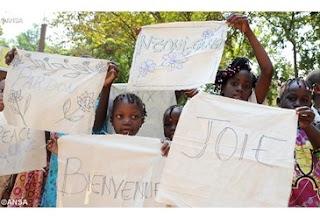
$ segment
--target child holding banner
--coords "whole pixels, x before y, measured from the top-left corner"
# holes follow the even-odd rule
[[[315,117],[314,113],[310,107],[312,98],[311,93],[311,86],[301,78],[295,78],[287,81],[282,87],[278,98],[277,99],[277,104],[282,108],[295,109],[298,116],[298,126],[295,150],[294,157],[295,155],[295,166],[291,194],[289,202],[289,207],[320,207],[320,161],[316,154],[320,147],[320,131],[315,126],[313,122]]]
[[[17,174],[12,191],[10,195],[10,200],[26,200],[28,204],[24,205],[19,205],[19,203],[11,202],[13,203],[8,203],[8,207],[38,207],[40,206],[43,189],[47,175],[48,171],[49,160],[47,160],[47,166],[42,170],[36,170],[32,171],[24,172]],[[6,64],[9,65],[12,61],[17,53],[16,49],[14,48],[6,54],[5,59]]]
[[[314,103],[312,107],[311,107],[313,110],[315,114],[315,119],[320,125],[320,69],[318,70],[313,71],[307,75],[306,80],[310,83],[313,88],[313,99]]]
[[[59,137],[54,133],[50,133],[50,139],[47,143],[47,149],[52,153],[51,156],[49,170],[48,179],[45,186],[43,195],[40,207],[56,207],[56,203],[57,193],[56,189],[58,168],[58,163],[57,159],[58,149],[57,145],[55,143]],[[108,64],[104,87],[111,81],[111,84],[116,77],[119,70],[117,65],[113,61]],[[109,90],[110,90],[104,88],[102,94],[101,92],[99,104],[100,104],[102,100],[102,103],[104,98],[109,98]],[[97,125],[95,120],[93,131],[96,134],[101,133],[102,129],[105,131],[103,128],[103,122],[98,125],[100,125],[99,129],[95,128]],[[96,111],[100,113],[105,110],[100,107]],[[88,57],[86,56],[80,56],[83,57]],[[107,94],[105,91],[107,90]],[[58,135],[61,136],[62,134]]]
[[[261,73],[257,80],[255,76],[254,76],[249,65],[250,61],[245,58],[236,58],[226,69],[222,71],[218,71],[216,78],[215,85],[216,86],[215,90],[220,90],[220,95],[225,96],[231,98],[243,100],[248,101],[251,94],[256,96],[256,100],[252,101],[261,104],[263,103],[267,94],[271,81],[273,74],[273,67],[268,55],[252,31],[250,27],[246,16],[238,14],[231,14],[227,19],[227,24],[232,25],[244,33],[248,39],[251,45],[261,70]],[[252,94],[252,90],[254,87],[254,94]]]
[[[15,179],[16,175],[3,175],[5,176],[0,176],[0,200],[5,199],[7,200],[9,197],[11,193]],[[5,84],[5,80],[2,80],[0,83],[0,112],[2,112],[4,108],[3,99],[3,93]],[[1,203],[2,208],[3,207],[6,207],[6,205]]]

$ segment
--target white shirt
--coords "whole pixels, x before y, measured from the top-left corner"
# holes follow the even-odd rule
[[[320,121],[320,115],[317,109],[313,106],[311,108],[313,111],[315,115],[315,119],[313,120],[317,121]]]

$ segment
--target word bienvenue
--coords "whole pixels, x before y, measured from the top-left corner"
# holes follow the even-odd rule
[[[132,180],[132,181],[121,179],[116,179],[112,176],[102,175],[92,175],[81,172],[82,161],[76,157],[71,157],[67,159],[66,164],[65,171],[63,175],[63,179],[62,190],[61,190],[63,197],[65,193],[66,194],[73,195],[82,193],[87,191],[91,191],[94,194],[102,196],[107,195],[114,199],[130,200],[145,199],[150,199],[155,197],[159,187],[160,183],[158,182],[152,182],[138,181]],[[81,186],[78,191],[70,190],[67,183],[71,180]]]

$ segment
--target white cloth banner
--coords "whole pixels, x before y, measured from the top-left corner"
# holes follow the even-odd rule
[[[157,201],[184,207],[287,207],[289,198],[294,168],[294,150],[297,126],[297,116],[294,110],[283,109],[270,107],[210,94],[201,93],[191,99],[184,108],[175,133],[167,161],[165,165],[158,194],[156,199]]]
[[[128,85],[128,90],[178,90],[198,87],[203,84],[215,82],[215,78],[219,65],[223,51],[227,33],[227,24],[223,21],[209,21],[205,22],[183,22],[167,23],[144,26],[139,34],[136,44]]]
[[[135,94],[140,97],[140,98],[145,105],[146,106],[147,116],[144,123],[136,135],[139,136],[158,138],[164,138],[163,127],[163,115],[166,109],[173,105],[176,105],[177,103],[174,91],[168,91],[131,91]],[[110,116],[110,111],[112,106],[112,102],[115,98],[119,94],[127,92],[127,84],[113,84],[111,88],[110,94],[109,113]],[[110,122],[110,120],[108,117],[108,133],[114,133],[114,129]]]
[[[77,136],[63,136],[58,140],[59,148],[57,198],[57,206],[60,207],[161,207],[165,206],[154,201],[157,192],[165,158],[161,156],[161,144],[159,139],[133,136],[117,135],[95,135],[93,136],[83,135]]]
[[[5,175],[14,174],[34,170],[38,170],[46,166],[45,132],[43,131],[33,130],[26,128],[16,127],[8,125],[2,112],[0,112],[0,176]]]
[[[4,113],[9,124],[16,126],[23,126],[35,129],[67,133],[83,133],[87,134],[91,133],[95,115],[94,106],[103,85],[108,61],[88,58],[80,58],[34,52],[18,51],[18,55],[16,55],[9,68],[8,75],[6,79],[6,88],[4,92],[4,102],[5,106]]]

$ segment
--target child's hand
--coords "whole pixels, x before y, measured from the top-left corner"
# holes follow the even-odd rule
[[[162,145],[163,144],[161,148],[162,153],[162,157],[163,156],[167,157],[170,149],[170,142],[163,139],[161,141]]]
[[[7,65],[11,65],[10,64],[14,58],[15,54],[16,56],[17,54],[16,48],[13,48],[12,50],[8,52],[5,56],[5,62]]]
[[[52,153],[57,155],[58,153],[58,146],[57,139],[59,138],[56,134],[55,132],[51,132],[50,135],[50,140],[47,141],[47,150],[51,152]]]
[[[227,19],[227,21],[228,25],[232,25],[238,29],[245,33],[249,30],[250,30],[250,27],[246,16],[241,14],[231,14]]]
[[[186,90],[182,90],[182,91],[188,98],[192,98],[194,96],[198,93],[198,89],[190,89]]]
[[[313,111],[310,107],[304,106],[303,107],[299,107],[295,109],[298,116],[298,119],[300,127],[304,129],[305,128],[309,127],[314,120],[315,116],[314,112]]]
[[[108,64],[108,72],[107,72],[104,84],[104,87],[110,87],[112,83],[113,83],[116,78],[119,71],[119,69],[115,62],[111,62],[109,63]]]

